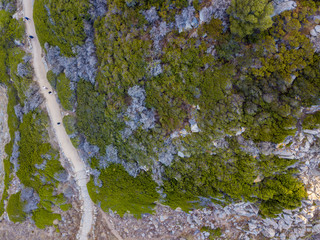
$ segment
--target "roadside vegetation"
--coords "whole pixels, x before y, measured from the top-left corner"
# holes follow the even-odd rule
[[[73,92],[70,87],[70,80],[66,77],[64,73],[62,73],[57,76],[51,71],[48,71],[47,76],[48,80],[51,85],[57,92],[60,102],[62,106],[65,110],[72,110],[75,99]]]
[[[72,47],[83,44],[86,36],[84,30],[83,20],[89,17],[88,12],[89,1],[85,0],[73,1],[63,0],[59,1],[37,0],[34,5],[34,13],[33,20],[34,18],[38,38],[43,49],[45,41],[51,46],[58,46],[63,54],[67,56],[73,56],[74,54]]]
[[[23,39],[24,29],[22,20],[13,19],[11,13],[0,9],[0,28],[1,32],[0,41],[0,54],[1,58],[0,65],[0,82],[7,87],[8,102],[7,109],[10,138],[10,142],[5,146],[5,150],[7,157],[4,161],[5,178],[4,183],[5,188],[0,203],[0,215],[6,210],[11,221],[16,222],[22,222],[30,215],[37,226],[41,228],[51,225],[54,219],[60,219],[60,215],[53,212],[53,206],[63,206],[62,208],[67,209],[66,200],[62,193],[56,192],[60,181],[64,181],[67,175],[59,160],[59,154],[57,150],[53,149],[49,142],[47,130],[49,122],[46,112],[39,107],[24,114],[15,111],[15,107],[20,104],[23,107],[28,104],[28,96],[35,91],[37,88],[32,81],[32,69],[29,61],[31,57],[24,53],[22,49],[18,46],[19,42],[24,43]],[[30,210],[26,209],[27,200],[21,201],[21,191],[9,196],[8,191],[11,181],[16,174],[24,188],[30,187],[40,198],[40,202],[36,205],[36,209]],[[16,170],[10,160],[14,152],[16,157],[19,150],[18,165]],[[17,132],[20,137],[20,141],[18,141],[18,150],[13,148]],[[4,201],[9,201],[5,210]],[[0,1],[6,5],[10,1]]]

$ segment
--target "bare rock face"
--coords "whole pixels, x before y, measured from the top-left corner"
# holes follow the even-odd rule
[[[272,17],[278,15],[283,12],[288,10],[292,10],[296,8],[297,6],[296,2],[295,1],[283,0],[275,0],[273,1],[274,9],[274,13],[270,16]]]
[[[29,75],[30,73],[25,64],[23,63],[19,63],[17,67],[17,72],[20,77],[24,77]]]
[[[0,87],[0,191],[2,195],[3,187],[4,169],[3,164],[3,160],[7,155],[5,152],[5,145],[10,141],[10,137],[8,125],[7,105],[8,103],[7,91],[5,87],[1,86]]]
[[[64,71],[67,78],[74,82],[78,82],[81,78],[93,83],[95,82],[95,78],[97,70],[96,66],[97,64],[97,59],[95,53],[95,46],[92,37],[88,37],[85,42],[82,46],[78,46],[74,49],[78,57],[72,57],[68,58],[61,55],[59,47],[55,46],[56,47],[49,46],[48,44],[44,44],[47,51],[46,59],[49,65],[50,69],[57,75]],[[86,26],[90,28],[88,23]],[[87,31],[90,32],[90,29]]]
[[[13,143],[12,153],[10,159],[10,161],[13,165],[13,170],[15,174],[18,171],[19,167],[18,159],[19,155],[20,155],[18,142],[20,141],[20,133],[21,132],[17,131],[15,133],[14,145]]]
[[[26,99],[24,102],[24,107],[23,107],[19,104],[13,107],[16,115],[22,123],[23,115],[23,114],[27,114],[29,112],[34,110],[43,102],[43,98],[39,91],[39,87],[36,85],[34,85],[30,87],[30,88],[26,93]]]
[[[158,15],[155,7],[153,7],[143,13],[146,19],[149,23],[153,23],[159,19],[159,16]]]
[[[211,6],[206,7],[202,8],[199,12],[199,15],[200,23],[206,22],[206,23],[210,22],[213,17],[219,19],[223,22],[223,26],[226,27],[227,25],[227,21],[228,17],[226,13],[226,10],[229,6],[231,2],[231,0],[212,0],[211,3],[212,3]]]
[[[142,88],[138,86],[133,86],[135,87],[131,87],[128,91],[128,94],[131,98],[132,100],[130,105],[127,109],[125,115],[129,120],[124,122],[125,123],[127,127],[123,133],[123,137],[125,138],[131,135],[132,131],[136,130],[139,126],[142,126],[142,129],[147,130],[153,128],[155,123],[155,115],[154,110],[147,109],[145,106],[145,90]]]
[[[191,29],[198,26],[198,21],[195,17],[195,11],[194,7],[190,7],[190,6],[184,9],[183,9],[181,14],[176,16],[176,20],[175,18],[177,28],[179,29],[179,32],[183,32],[182,31]]]
[[[89,11],[89,13],[93,18],[94,19],[98,18],[96,17],[100,17],[104,15],[105,15],[107,7],[107,1],[105,0],[90,0],[90,3],[92,6]]]
[[[37,209],[38,208],[37,206],[40,201],[40,199],[39,195],[35,192],[34,193],[33,189],[28,187],[21,190],[20,200],[22,201],[26,201],[26,203],[24,207],[24,211],[27,213],[31,212],[32,211]]]

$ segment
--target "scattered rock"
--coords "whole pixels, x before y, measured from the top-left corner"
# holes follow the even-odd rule
[[[153,128],[155,123],[155,115],[154,110],[150,110],[145,107],[145,91],[142,87],[136,86],[133,87],[129,88],[128,93],[132,100],[130,105],[127,109],[125,115],[129,120],[125,121],[126,124],[128,128],[132,131],[136,130],[139,126],[143,126],[141,128],[145,130]]]
[[[271,228],[266,228],[262,230],[262,234],[266,237],[269,238],[273,238],[275,235],[275,230]]]

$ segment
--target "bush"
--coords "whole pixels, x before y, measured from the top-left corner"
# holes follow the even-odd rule
[[[23,222],[26,218],[26,214],[23,210],[24,206],[24,204],[20,199],[20,192],[11,195],[8,202],[7,208],[7,212],[10,220],[16,223],[17,222]]]
[[[46,42],[53,46],[58,46],[63,54],[67,56],[73,56],[72,47],[83,44],[86,37],[84,30],[83,21],[84,19],[88,19],[89,15],[88,14],[89,2],[85,0],[74,1],[62,0],[56,0],[52,1],[46,0],[37,0],[34,5],[34,20],[38,37],[42,47],[44,47],[44,43]]]
[[[76,131],[76,119],[75,117],[71,115],[68,115],[63,117],[63,123],[67,133],[68,134],[70,135],[75,133]]]
[[[59,214],[55,214],[45,209],[41,208],[34,211],[32,218],[34,220],[35,224],[38,228],[43,229],[47,226],[48,226],[52,225],[54,220],[59,219],[57,220],[61,220],[61,216]]]
[[[56,84],[56,88],[59,99],[63,108],[67,110],[72,110],[73,106],[74,100],[73,92],[70,87],[70,80],[66,77],[64,73],[62,73],[57,77]]]
[[[264,31],[272,26],[272,20],[270,15],[273,13],[273,8],[272,4],[267,0],[232,0],[230,6],[227,11],[230,16],[230,29],[232,33],[238,35],[242,37],[253,34],[255,30]]]
[[[229,139],[229,145],[228,149],[215,149],[215,156],[208,153],[197,155],[193,155],[189,158],[180,159],[174,162],[172,166],[165,169],[165,179],[163,183],[163,187],[164,191],[167,195],[165,203],[173,208],[180,207],[185,211],[199,206],[199,196],[210,198],[220,199],[224,202],[235,201],[256,201],[261,202],[260,211],[263,216],[273,216],[279,213],[284,209],[292,209],[301,205],[301,200],[308,197],[302,183],[291,175],[296,172],[287,168],[296,162],[293,160],[287,160],[272,156],[261,156],[258,160],[239,150],[239,146],[233,139]],[[257,183],[253,182],[258,176],[262,177],[264,181]]]
[[[309,114],[304,118],[302,126],[305,129],[316,129],[320,127],[320,112],[317,112],[313,114]]]
[[[159,198],[159,195],[155,189],[157,185],[151,178],[150,173],[142,172],[135,178],[129,175],[121,165],[113,164],[104,169],[99,169],[101,172],[99,178],[102,182],[102,188],[95,186],[93,177],[91,177],[90,181],[87,185],[90,196],[95,203],[100,205],[104,211],[108,211],[109,208],[122,216],[128,211],[136,217],[140,218],[142,213],[153,213],[154,202]]]

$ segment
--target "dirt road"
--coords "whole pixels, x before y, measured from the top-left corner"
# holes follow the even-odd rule
[[[48,92],[53,90],[46,77],[46,70],[41,55],[42,51],[35,29],[33,18],[33,0],[23,0],[24,15],[31,19],[26,22],[26,33],[35,37],[31,41],[32,47],[33,65],[35,73],[35,79],[38,83],[45,98],[47,110],[60,147],[65,156],[71,163],[79,188],[83,211],[80,229],[77,237],[81,240],[88,239],[88,234],[91,230],[93,223],[93,214],[94,206],[89,196],[86,184],[88,180],[88,176],[86,174],[86,166],[80,158],[77,151],[72,144],[62,124],[62,117],[59,105],[54,94],[49,94]],[[56,124],[61,121],[60,125]]]

